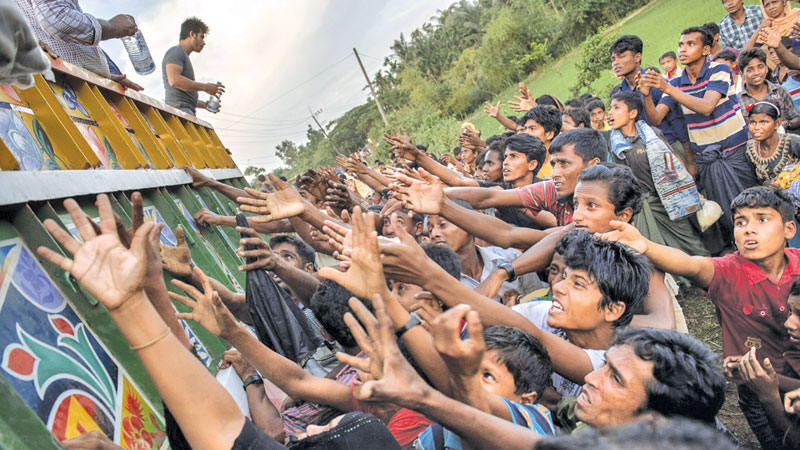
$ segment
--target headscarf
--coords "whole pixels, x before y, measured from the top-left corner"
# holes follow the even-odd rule
[[[793,25],[800,16],[800,9],[796,9],[792,8],[789,1],[785,0],[785,5],[784,10],[785,14],[782,18],[774,19],[769,19],[772,24],[770,28],[777,30],[782,36],[790,36],[793,32]],[[761,5],[762,13],[765,18],[770,18],[763,4],[763,0],[762,0]]]
[[[324,432],[289,444],[287,449],[294,450],[314,449],[316,450],[400,450],[400,446],[386,426],[378,418],[363,412],[352,412],[345,415],[336,427]]]

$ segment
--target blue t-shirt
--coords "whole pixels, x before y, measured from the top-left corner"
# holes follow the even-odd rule
[[[800,82],[793,77],[788,77],[786,82],[781,85],[788,91],[791,96],[796,107],[800,108]]]

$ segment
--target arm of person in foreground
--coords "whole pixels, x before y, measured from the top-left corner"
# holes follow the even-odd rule
[[[236,216],[221,216],[203,207],[193,216],[194,220],[201,225],[207,224],[233,227],[237,227]],[[248,225],[256,231],[263,234],[290,233],[294,231],[291,223],[286,219],[277,220],[269,222],[251,222],[248,218]]]
[[[694,285],[703,289],[707,289],[712,281],[715,271],[711,258],[688,255],[680,250],[657,244],[644,238],[641,234],[633,225],[619,221],[611,221],[610,224],[614,231],[598,234],[598,238],[609,240],[618,241],[631,247],[648,257],[654,267],[662,272],[684,277],[692,281]]]
[[[485,209],[493,207],[504,206],[522,207],[523,205],[515,189],[499,190],[490,188],[472,187],[456,187],[444,189],[448,198],[464,200],[476,209]]]
[[[192,166],[184,166],[182,169],[192,178],[192,187],[201,187],[205,186],[216,190],[224,195],[232,201],[237,202],[237,198],[242,197],[250,197],[250,195],[243,190],[218,181],[205,176]]]
[[[485,326],[510,326],[529,332],[543,343],[551,356],[554,370],[571,381],[582,384],[585,376],[593,370],[592,363],[584,350],[553,334],[541,330],[519,313],[478,293],[465,286],[430,259],[412,237],[399,227],[395,227],[395,232],[401,243],[391,243],[381,244],[382,259],[385,271],[391,279],[420,285],[449,307],[454,307],[459,304],[466,304],[479,313]]]
[[[269,399],[262,383],[250,383],[245,389],[251,420],[255,426],[278,442],[284,442],[285,434],[282,416]],[[251,376],[257,374],[256,369],[236,350],[231,349],[225,351],[223,355],[223,363],[220,367],[220,371],[228,367],[232,367],[243,383]]]
[[[651,274],[648,294],[641,306],[641,309],[634,316],[631,322],[630,326],[635,327],[642,327],[659,328],[673,330],[675,329],[675,314],[671,295],[664,281],[664,273],[659,270],[652,270]]]
[[[348,386],[331,379],[316,377],[306,372],[294,362],[276,353],[264,345],[250,333],[237,323],[235,319],[212,289],[206,278],[199,269],[195,269],[204,281],[202,291],[178,280],[172,280],[173,285],[189,294],[194,300],[170,292],[170,298],[189,307],[191,312],[178,314],[179,318],[195,321],[211,333],[224,339],[234,347],[266,378],[287,394],[293,398],[324,404],[346,411],[352,410],[351,394]]]
[[[68,198],[64,204],[77,228],[81,241],[74,238],[50,219],[45,220],[44,226],[63,247],[73,255],[73,260],[46,247],[37,248],[39,255],[68,272],[105,306],[114,322],[139,359],[162,398],[182,429],[189,444],[197,450],[231,448],[244,426],[245,419],[232,399],[212,375],[185,347],[170,330],[144,292],[143,285],[147,261],[147,236],[155,224],[143,223],[134,235],[129,250],[122,245],[116,230],[112,209],[107,196],[102,194],[97,197],[101,234],[97,235],[86,216],[74,200]]]
[[[392,328],[392,322],[387,313],[380,296],[374,296],[372,302],[375,312],[375,317],[362,305],[358,307],[356,299],[351,300],[351,306],[358,316],[359,322],[348,312],[345,316],[345,321],[358,341],[371,343],[367,351],[369,358],[358,360],[348,355],[337,353],[337,358],[371,374],[373,379],[359,386],[353,394],[362,401],[388,401],[419,412],[453,432],[473,448],[490,449],[531,450],[542,437],[532,431],[448,397],[426,384],[400,353]],[[361,323],[365,326],[369,334],[362,328]]]

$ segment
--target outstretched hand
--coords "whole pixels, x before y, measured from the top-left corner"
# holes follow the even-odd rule
[[[177,243],[174,247],[169,246],[159,243],[161,258],[164,270],[165,270],[175,277],[184,278],[191,276],[192,272],[192,257],[185,238],[185,233],[181,225],[175,228],[175,235]]]
[[[491,103],[487,102],[485,102],[484,111],[486,114],[493,118],[498,118],[501,103],[499,100],[496,105],[492,105]]]
[[[278,263],[279,259],[277,255],[272,251],[269,245],[253,228],[235,227],[237,232],[247,235],[248,237],[240,239],[240,246],[236,252],[238,256],[245,258],[257,258],[254,262],[239,267],[239,271],[248,271],[257,269],[261,269],[270,271],[274,269]],[[250,250],[245,250],[248,245],[255,247]]]
[[[351,298],[349,303],[359,320],[356,320],[350,312],[345,314],[344,319],[362,351],[367,354],[368,358],[360,358],[342,353],[335,354],[339,360],[371,375],[371,379],[356,387],[354,394],[357,399],[364,401],[389,401],[411,408],[424,398],[426,391],[431,389],[406,360],[398,348],[391,321],[386,311],[382,295],[376,294],[370,297],[375,312],[375,316],[357,299]],[[367,329],[366,333],[361,324]]]
[[[97,205],[100,218],[100,234],[96,233],[87,216],[73,199],[64,200],[64,205],[71,217],[83,242],[80,242],[50,219],[45,220],[44,225],[47,230],[67,251],[73,255],[71,259],[46,247],[38,247],[37,252],[43,257],[68,272],[85,287],[88,291],[111,311],[120,307],[142,290],[147,262],[147,237],[155,224],[145,222],[136,231],[132,238],[129,250],[123,246],[118,235],[116,223],[108,197],[104,193],[97,196]]]
[[[252,197],[238,197],[236,201],[240,204],[243,211],[252,212],[260,216],[248,219],[255,222],[268,222],[276,220],[298,216],[304,211],[305,204],[303,199],[299,192],[290,184],[282,180],[273,174],[269,174],[270,181],[275,185],[278,191],[274,193],[265,193],[249,188],[243,189]]]
[[[771,396],[779,395],[779,384],[777,375],[768,357],[763,360],[763,366],[759,363],[755,346],[749,352],[742,356],[740,364],[740,371],[745,382],[761,399]]]
[[[468,305],[461,304],[449,309],[433,319],[432,330],[435,348],[447,365],[451,374],[462,379],[473,377],[478,373],[486,347],[483,336],[483,327],[477,312],[470,309]],[[462,320],[466,320],[469,337],[463,341],[460,336]]]
[[[425,263],[430,260],[423,249],[409,233],[403,227],[398,224],[397,217],[397,213],[391,215],[390,222],[396,236],[400,241],[400,243],[389,242],[380,244],[381,260],[385,274],[391,279],[397,281],[410,283],[421,285],[421,280],[425,279]]]
[[[445,198],[443,186],[439,178],[420,168],[418,173],[422,180],[418,181],[400,173],[396,175],[398,181],[407,186],[403,186],[394,184],[388,187],[396,193],[396,197],[403,202],[404,207],[419,213],[432,214],[439,214],[444,203]]]
[[[533,98],[531,93],[524,83],[520,82],[519,85],[520,91],[520,95],[515,97],[516,101],[509,101],[507,102],[510,108],[516,112],[526,112],[537,105],[535,99]]]
[[[169,291],[170,298],[191,308],[191,312],[177,313],[177,318],[195,321],[216,336],[226,337],[238,328],[236,320],[221,300],[217,292],[213,290],[211,283],[199,267],[195,267],[193,271],[202,284],[203,292],[200,291],[193,286],[178,280],[172,280],[173,285],[190,295],[194,300]]]
[[[595,233],[595,237],[599,239],[611,241],[616,241],[626,245],[643,254],[646,252],[648,240],[631,224],[620,221],[613,220],[609,223],[613,231],[602,233]]]

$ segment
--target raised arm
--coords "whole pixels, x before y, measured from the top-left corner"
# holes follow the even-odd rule
[[[630,224],[611,220],[610,224],[614,231],[597,235],[598,238],[622,242],[640,252],[649,258],[655,268],[663,272],[687,278],[696,286],[706,290],[709,286],[715,273],[714,266],[710,258],[697,256],[690,256],[680,250],[657,244],[644,238],[638,230]]]
[[[514,189],[502,190],[498,190],[489,188],[473,187],[461,187],[459,188],[446,188],[445,193],[449,199],[459,199],[468,202],[473,208],[480,209],[485,209],[500,206],[506,206],[523,207],[523,203]]]
[[[484,110],[488,115],[496,120],[508,130],[516,132],[517,123],[512,120],[500,114],[500,107],[501,103],[499,100],[496,105],[492,105],[486,101],[485,105]]]
[[[236,216],[221,216],[205,208],[201,208],[193,217],[196,222],[201,225],[207,224],[233,227],[237,227]],[[290,222],[286,219],[283,219],[265,223],[261,222],[256,222],[252,223],[248,220],[249,226],[258,232],[264,234],[287,233],[294,231]]]
[[[249,197],[249,194],[242,190],[207,177],[191,166],[184,166],[183,169],[192,179],[192,187],[199,187],[206,186],[218,191],[236,203],[238,197]]]

